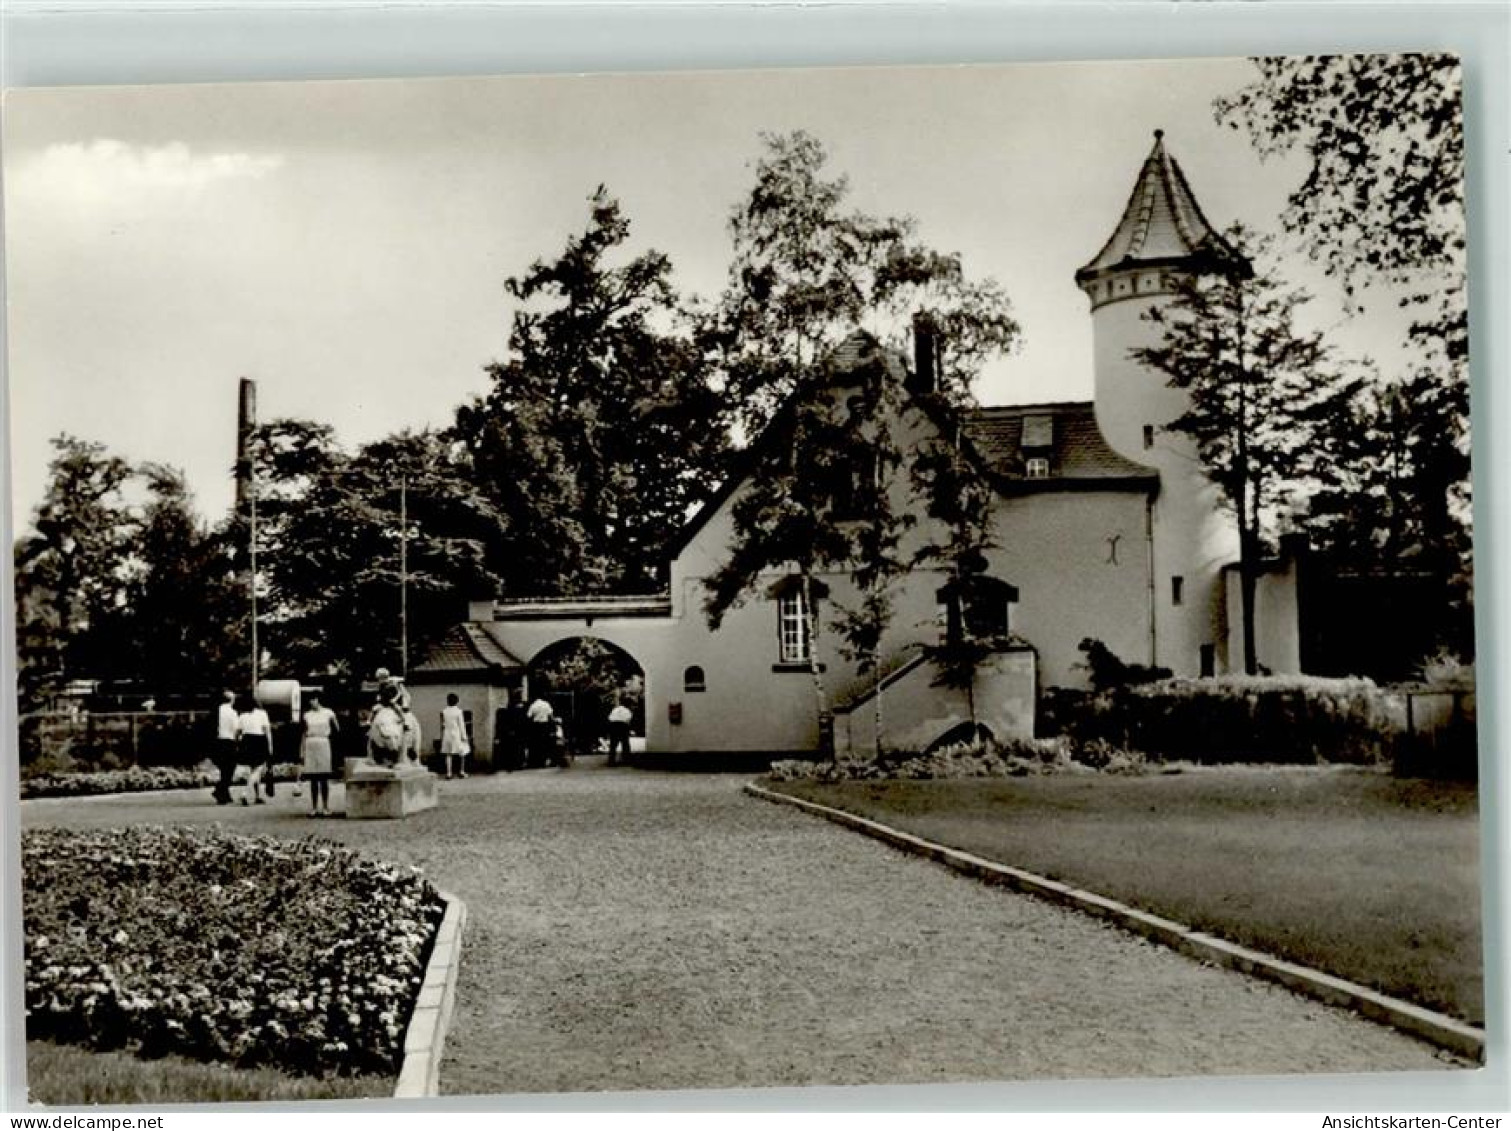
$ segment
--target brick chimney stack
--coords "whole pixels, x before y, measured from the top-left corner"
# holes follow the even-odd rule
[[[255,381],[249,378],[240,378],[236,445],[235,478],[235,506],[237,515],[245,517],[249,512],[252,481],[252,435],[256,425],[256,390]]]
[[[939,362],[937,328],[931,315],[920,312],[913,317],[914,361],[913,372],[908,383],[909,390],[916,394],[930,394],[937,391]]]

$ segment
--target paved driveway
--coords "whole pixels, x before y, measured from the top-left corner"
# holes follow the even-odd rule
[[[1210,968],[1072,912],[985,886],[807,815],[742,795],[743,777],[643,773],[585,760],[573,768],[443,783],[442,808],[399,823],[306,820],[292,798],[258,810],[217,810],[200,796],[24,806],[24,823],[214,822],[282,836],[317,832],[377,854],[418,864],[470,906],[456,1014],[440,1073],[449,1094],[976,1081],[1048,1078],[1269,1074],[1445,1068],[1454,1063],[1415,1039],[1230,971]]]

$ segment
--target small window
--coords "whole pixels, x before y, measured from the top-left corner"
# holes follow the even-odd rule
[[[1026,463],[1026,477],[1033,479],[1044,479],[1049,477],[1050,471],[1050,462],[1048,458],[1042,457],[1030,457]]]
[[[778,598],[779,658],[783,664],[796,664],[807,663],[810,658],[810,642],[806,602],[801,588],[793,587]]]
[[[694,665],[684,669],[684,688],[686,692],[706,692],[706,682],[704,670],[699,666]]]
[[[1215,670],[1216,648],[1214,644],[1202,644],[1199,649],[1200,661],[1200,677],[1205,678],[1211,678],[1215,676]]]
[[[1173,605],[1178,606],[1183,605],[1184,587],[1184,578],[1178,575],[1171,578],[1171,601]]]
[[[1143,446],[1146,450],[1152,448],[1154,443],[1154,426],[1147,424],[1143,426]]]

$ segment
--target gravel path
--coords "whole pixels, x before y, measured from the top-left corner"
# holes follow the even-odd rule
[[[257,810],[220,810],[195,796],[23,805],[24,824],[216,823],[284,836],[315,833],[416,865],[469,904],[457,1007],[441,1070],[442,1090],[451,1094],[981,1081],[1050,1078],[1351,1072],[1445,1068],[1460,1063],[1411,1038],[1232,971],[1209,968],[1082,915],[982,885],[807,815],[742,795],[743,776],[657,774],[607,768],[591,758],[573,767],[443,784],[442,808],[401,822],[308,821],[290,798]]]

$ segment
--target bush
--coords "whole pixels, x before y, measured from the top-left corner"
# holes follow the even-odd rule
[[[1115,748],[1101,740],[1082,745],[1061,738],[1049,739],[984,740],[943,746],[921,753],[914,751],[885,752],[880,758],[859,761],[821,762],[786,760],[773,763],[769,774],[773,781],[809,780],[829,784],[845,781],[912,779],[919,780],[1020,777],[1036,774],[1090,771],[1141,773],[1145,762],[1139,754]]]
[[[1127,663],[1122,660],[1103,642],[1094,638],[1083,638],[1077,647],[1087,658],[1079,665],[1087,671],[1089,681],[1093,689],[1098,691],[1167,679],[1172,676],[1171,669]]]
[[[207,763],[196,768],[142,767],[75,772],[35,771],[33,767],[23,767],[19,795],[24,799],[91,796],[169,790],[209,788],[218,780],[218,772]],[[292,782],[298,777],[299,767],[292,763],[274,763],[265,776],[276,782]],[[239,769],[235,781],[245,782],[247,772]]]
[[[313,839],[296,842],[213,833],[139,828],[103,831],[29,830],[23,834],[27,1037],[158,1055],[172,1053],[247,1067],[265,1065],[300,1075],[395,1073],[400,1063],[404,1033],[444,904],[415,869],[371,862],[346,849]]]
[[[1381,764],[1390,760],[1405,730],[1402,700],[1365,679],[1325,679],[1301,676],[1267,677],[1232,676],[1197,680],[1172,679],[1121,687],[1057,703],[1056,723],[1078,748],[1100,741],[1121,749],[1134,749],[1160,761],[1181,760],[1205,763]]]

